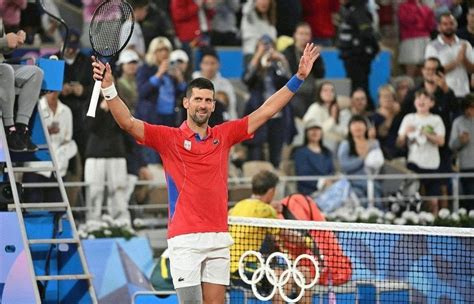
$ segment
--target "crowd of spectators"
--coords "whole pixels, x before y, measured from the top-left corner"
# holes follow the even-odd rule
[[[283,86],[297,69],[297,63],[305,44],[312,41],[324,47],[337,47],[351,85],[351,96],[341,96],[333,82],[325,77],[324,59],[319,58],[310,76],[294,97],[292,102],[257,131],[254,138],[243,143],[246,153],[233,163],[239,167],[246,160],[268,160],[277,169],[288,159],[293,162],[297,175],[380,174],[380,165],[371,166],[367,159],[383,156],[385,161],[403,158],[408,169],[420,173],[474,172],[473,150],[474,122],[474,95],[469,95],[474,89],[474,55],[471,43],[474,39],[474,11],[469,0],[404,0],[384,1],[362,0],[170,0],[165,1],[130,0],[136,16],[136,29],[132,41],[115,62],[118,91],[136,117],[151,123],[177,127],[185,120],[181,102],[188,80],[203,76],[212,80],[216,88],[216,110],[211,120],[211,125],[240,117],[259,107],[268,97]],[[93,162],[108,158],[121,160],[104,166],[120,167],[127,162],[119,178],[121,185],[141,179],[156,179],[148,169],[150,165],[160,165],[159,155],[138,145],[128,138],[118,139],[113,128],[101,130],[108,123],[106,106],[101,104],[97,111],[105,115],[99,126],[89,128],[92,123],[84,115],[92,88],[90,59],[81,50],[89,49],[88,28],[92,14],[101,1],[95,0],[69,1],[83,10],[83,26],[81,30],[72,29],[64,56],[66,64],[63,89],[57,97],[72,113],[72,138],[77,144],[78,152],[71,162],[69,172],[96,179],[86,171]],[[34,21],[46,18],[30,2],[0,0],[0,14],[5,25],[5,33],[26,30],[26,43],[33,43],[38,34],[42,42],[58,42],[57,27],[52,20]],[[368,92],[371,63],[384,46],[385,29],[390,26],[398,31],[399,42],[393,50],[397,66],[391,82],[378,88],[378,100],[371,100]],[[249,95],[240,108],[233,83],[219,73],[220,63],[218,48],[223,46],[240,47],[244,58],[242,81]],[[451,190],[448,180],[430,179],[421,181],[426,195],[447,196]],[[298,182],[298,191],[309,195],[331,185],[327,181],[321,182]],[[358,196],[365,197],[367,189],[365,180],[351,182]],[[474,191],[473,179],[463,178],[462,193],[471,195]],[[447,204],[433,199],[428,208],[434,212]],[[380,185],[375,183],[375,197],[383,196]],[[126,201],[133,189],[117,194]],[[113,145],[113,151],[98,151],[106,145]],[[91,189],[93,196],[102,196],[103,191]],[[471,201],[465,200],[462,206],[472,210]],[[55,2],[45,1],[53,8]]]

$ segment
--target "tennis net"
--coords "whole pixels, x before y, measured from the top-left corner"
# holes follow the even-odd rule
[[[275,220],[235,217],[230,217],[229,228],[234,239],[234,244],[231,249],[231,285],[228,292],[229,303],[398,303],[474,303],[474,229],[466,228],[411,226],[283,220]]]

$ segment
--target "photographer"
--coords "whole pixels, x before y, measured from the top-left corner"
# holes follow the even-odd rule
[[[267,35],[263,35],[258,42],[255,52],[247,67],[243,77],[243,81],[247,86],[250,93],[250,97],[246,105],[244,115],[250,113],[262,105],[266,99],[283,86],[290,77],[290,71],[286,57],[275,49],[274,41]],[[263,160],[264,155],[263,150],[264,143],[268,143],[269,149],[270,162],[277,168],[280,162],[282,149],[285,142],[290,143],[296,131],[295,132],[294,118],[291,106],[287,105],[262,126],[255,134],[254,139],[243,142],[248,148],[248,160]]]
[[[139,99],[136,110],[137,117],[149,123],[166,125],[167,126],[177,126],[177,121],[176,102],[179,95],[185,91],[186,85],[183,74],[181,70],[171,65],[170,58],[170,54],[172,51],[172,46],[169,40],[164,37],[156,37],[151,42],[145,57],[145,63],[138,69],[137,76],[137,84],[139,95]]]

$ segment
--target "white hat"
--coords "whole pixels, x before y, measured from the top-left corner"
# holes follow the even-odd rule
[[[318,128],[322,129],[322,127],[321,123],[317,120],[313,118],[312,118],[307,121],[306,121],[304,125],[306,131],[307,130],[313,128]]]
[[[181,50],[182,49],[178,49],[173,51],[170,53],[170,62],[174,62],[179,60],[187,63],[188,61],[189,63],[189,58],[185,51]]]
[[[117,62],[117,64],[123,64],[133,62],[133,61],[138,62],[140,61],[140,59],[137,53],[133,50],[129,49],[124,49],[120,54],[119,59]]]

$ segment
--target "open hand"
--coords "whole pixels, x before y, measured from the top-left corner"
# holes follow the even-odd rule
[[[297,77],[304,80],[308,76],[311,71],[312,68],[315,61],[320,55],[320,47],[315,45],[312,43],[310,44],[308,43],[305,48],[302,56],[300,60],[298,69],[297,73]]]

